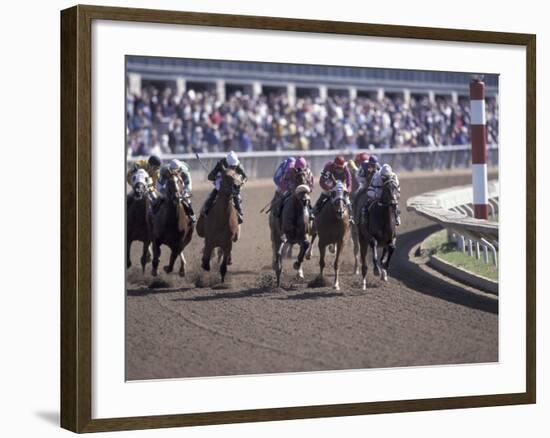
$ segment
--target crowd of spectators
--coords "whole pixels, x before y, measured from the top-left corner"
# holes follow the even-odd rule
[[[227,96],[224,101],[219,101],[215,91],[188,91],[178,94],[168,87],[161,89],[146,85],[139,94],[127,93],[127,146],[129,155],[200,152],[234,151],[381,148],[392,148],[426,146],[464,145],[469,143],[469,128],[470,112],[468,98],[454,103],[450,99],[440,98],[430,101],[427,96],[414,96],[406,103],[402,97],[386,97],[380,100],[363,97],[330,96],[323,100],[313,97],[298,98],[294,104],[290,103],[286,93],[275,93],[253,97],[238,91]],[[486,106],[487,134],[489,144],[498,142],[498,107],[495,99],[489,99]]]

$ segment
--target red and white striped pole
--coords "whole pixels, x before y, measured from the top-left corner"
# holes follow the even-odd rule
[[[475,218],[487,220],[489,211],[488,202],[487,175],[486,123],[485,112],[485,84],[481,80],[476,78],[471,81],[470,86],[471,132],[472,162],[472,173],[474,214]]]

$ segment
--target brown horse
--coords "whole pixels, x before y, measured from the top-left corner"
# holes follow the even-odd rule
[[[359,227],[359,235],[361,251],[362,277],[363,275],[362,287],[364,291],[366,289],[367,267],[366,259],[368,247],[372,247],[373,255],[374,275],[380,275],[383,281],[388,281],[387,273],[392,255],[395,249],[396,237],[396,219],[395,210],[397,207],[399,192],[398,188],[393,179],[390,179],[384,183],[380,200],[372,203],[367,214],[367,223],[362,222]],[[383,252],[379,261],[378,254],[378,248],[383,247]]]
[[[280,279],[282,271],[282,265],[283,251],[286,244],[290,247],[296,243],[301,247],[296,261],[293,266],[299,278],[304,278],[302,266],[304,257],[310,246],[310,242],[307,237],[311,234],[311,226],[309,216],[310,188],[305,184],[300,184],[285,201],[282,207],[281,216],[277,215],[278,206],[272,209],[269,219],[273,254],[272,265],[276,274],[277,286],[280,286]]]
[[[212,253],[215,248],[220,248],[223,254],[222,262],[220,268],[221,282],[224,282],[227,271],[227,265],[231,263],[232,244],[238,240],[240,228],[238,222],[237,214],[233,202],[233,197],[239,193],[240,188],[243,183],[241,178],[233,169],[225,169],[221,180],[220,189],[212,206],[207,216],[201,215],[197,224],[197,234],[205,239],[202,260],[202,268],[208,272],[210,269],[210,261]]]
[[[359,276],[360,270],[360,259],[359,255],[360,251],[359,225],[361,221],[362,217],[362,211],[368,199],[367,190],[363,188],[363,190],[355,192],[353,199],[353,205],[352,203],[355,224],[351,224],[351,235],[353,247],[354,261],[354,274]]]
[[[185,269],[186,261],[183,252],[185,247],[188,245],[192,238],[194,226],[185,209],[186,196],[182,179],[177,175],[171,175],[166,182],[166,195],[161,204],[158,211],[152,216],[151,223],[151,233],[153,244],[152,276],[157,276],[162,243],[166,245],[171,249],[169,264],[163,267],[165,273],[172,273],[176,257],[180,257],[180,265],[179,276],[185,276]]]
[[[342,182],[337,181],[330,193],[330,198],[315,218],[315,226],[319,241],[318,245],[320,254],[320,275],[322,278],[325,265],[325,259],[326,247],[334,244],[336,253],[334,264],[334,281],[333,285],[334,289],[339,290],[339,259],[349,232],[349,217],[348,210],[345,199],[345,189]]]
[[[150,226],[148,210],[149,201],[147,195],[145,182],[141,180],[137,180],[133,187],[133,191],[127,197],[127,227],[126,231],[127,237],[127,268],[131,267],[130,251],[132,242],[137,240],[143,242],[141,261],[142,272],[144,272],[146,264],[149,259],[150,232]]]

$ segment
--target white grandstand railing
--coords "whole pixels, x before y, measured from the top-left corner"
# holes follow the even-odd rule
[[[447,146],[411,147],[367,150],[368,153],[376,155],[382,163],[389,163],[397,172],[406,171],[464,168],[471,166],[471,145]],[[357,149],[334,149],[332,150],[292,150],[270,151],[240,152],[239,157],[246,171],[250,177],[259,178],[267,178],[271,177],[283,157],[291,155],[302,155],[309,161],[314,173],[319,172],[330,157],[340,154],[349,159],[356,153]],[[186,161],[190,166],[193,178],[200,180],[206,179],[206,173],[193,152],[181,154],[165,154],[160,157],[165,162],[175,158]],[[208,152],[200,154],[201,161],[208,168],[213,168],[216,161],[225,156],[226,152]],[[488,149],[488,166],[498,166],[498,145],[490,145]],[[129,163],[145,157],[128,157]]]
[[[357,149],[343,148],[345,149],[307,150],[291,150],[260,151],[242,152],[238,153],[240,158],[266,158],[277,157],[282,158],[291,155],[300,155],[306,157],[331,157],[337,154],[347,155],[357,153]],[[367,153],[375,155],[395,155],[417,153],[452,152],[466,151],[471,151],[471,144],[466,145],[444,146],[426,146],[412,147],[390,148],[364,149]],[[195,153],[183,153],[179,154],[163,154],[161,159],[166,160],[176,159],[191,160],[196,159]],[[202,158],[222,158],[226,156],[227,152],[206,152],[198,154]],[[498,150],[498,145],[493,144],[488,146],[489,151]],[[129,162],[135,161],[144,157],[139,156],[128,157]]]

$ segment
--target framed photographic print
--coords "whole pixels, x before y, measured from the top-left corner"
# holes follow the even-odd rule
[[[61,424],[76,433],[535,403],[535,253],[535,35],[246,16],[85,6],[76,6],[61,12],[61,145],[62,151],[61,218]]]

